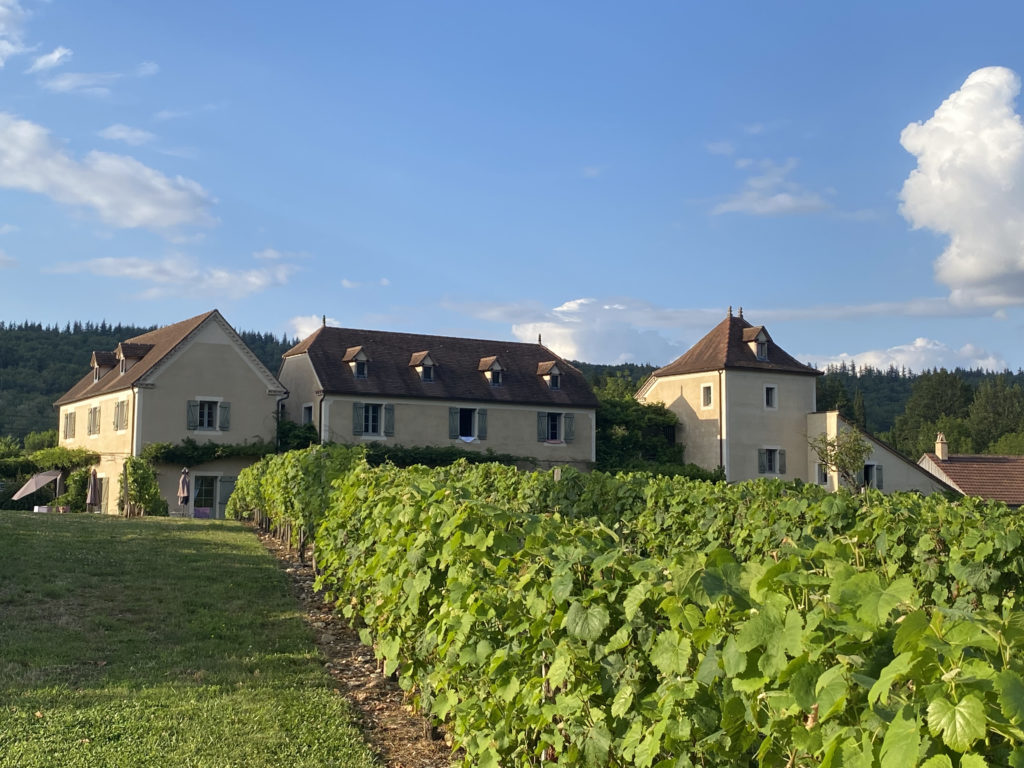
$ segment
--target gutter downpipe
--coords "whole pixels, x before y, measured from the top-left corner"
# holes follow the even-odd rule
[[[324,403],[326,396],[325,391],[321,391],[318,407],[318,415],[320,439],[321,445],[325,444],[327,441],[327,436],[324,423]]]

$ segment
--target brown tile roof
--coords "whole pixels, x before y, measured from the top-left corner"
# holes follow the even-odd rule
[[[126,341],[120,343],[117,348],[116,353],[122,357],[128,359],[139,359],[143,357],[153,348],[153,344],[148,344]]]
[[[324,326],[284,354],[284,359],[307,353],[325,394],[400,397],[544,405],[548,406],[596,408],[597,400],[581,372],[541,345],[535,344],[328,327]],[[424,382],[410,366],[411,355],[426,349],[435,365],[433,381]],[[360,346],[369,358],[366,379],[357,379],[345,360],[347,351]],[[540,363],[554,359],[562,372],[559,390],[553,390],[537,373]],[[503,369],[502,385],[493,387],[483,373],[496,358]]]
[[[218,312],[214,309],[174,324],[126,340],[120,344],[136,352],[147,346],[141,358],[126,372],[122,374],[117,364],[117,358],[114,352],[94,352],[94,359],[104,359],[113,358],[113,370],[106,372],[94,383],[91,371],[80,379],[78,383],[55,402],[55,406],[98,395],[130,388],[150,371],[192,333]]]
[[[744,318],[730,315],[672,363],[653,372],[653,376],[658,377],[730,369],[751,369],[821,376],[821,372],[794,359],[773,341],[763,326],[752,326]],[[767,341],[767,360],[758,360],[755,352],[747,344],[754,340],[760,331],[764,331]]]
[[[118,366],[118,359],[115,352],[103,350],[98,350],[93,352],[90,362],[91,367],[109,368]]]
[[[1013,506],[1024,505],[1024,456],[1002,455],[950,455],[947,460],[939,460],[935,453],[925,453],[924,456],[945,475],[949,482],[965,495],[1000,501]]]

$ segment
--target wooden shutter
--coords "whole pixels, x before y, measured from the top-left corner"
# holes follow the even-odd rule
[[[460,409],[456,407],[449,407],[449,439],[456,439],[459,437],[460,427]]]
[[[226,510],[227,502],[234,490],[237,477],[227,477],[221,476],[218,481],[217,508],[216,518],[223,519],[226,517]]]
[[[567,443],[573,442],[574,438],[574,414],[563,414],[563,440]]]
[[[218,429],[221,431],[228,431],[230,428],[230,402],[219,402]]]
[[[198,429],[199,423],[199,401],[193,400],[189,400],[187,403],[187,430],[194,430]]]
[[[875,479],[875,487],[879,490],[883,490],[883,469],[882,465],[875,465],[874,469]]]
[[[537,439],[539,442],[543,442],[547,440],[547,412],[537,412]]]
[[[383,434],[386,436],[394,436],[394,424],[395,420],[394,413],[394,404],[385,404],[383,407],[383,422]]]
[[[477,409],[477,432],[476,437],[480,440],[485,440],[487,437],[487,409]]]
[[[360,436],[363,434],[364,417],[364,407],[362,403],[358,402],[353,402],[353,435]]]
[[[758,449],[758,474],[765,474],[767,471],[767,449]]]
[[[778,472],[783,475],[786,474],[786,453],[785,449],[778,449]]]

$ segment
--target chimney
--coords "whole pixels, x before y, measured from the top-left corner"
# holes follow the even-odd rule
[[[935,450],[937,457],[940,461],[944,461],[948,460],[948,445],[945,437],[943,433],[939,432],[936,439]]]

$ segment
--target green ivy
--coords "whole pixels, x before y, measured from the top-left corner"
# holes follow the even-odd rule
[[[219,459],[235,457],[258,458],[275,452],[275,447],[272,443],[261,441],[236,444],[208,442],[200,444],[191,438],[186,438],[177,445],[169,443],[149,443],[142,449],[141,458],[152,465],[161,464],[169,464],[187,466],[194,466]]]

